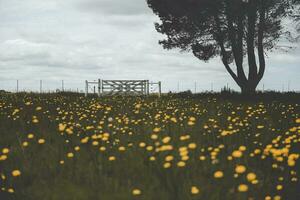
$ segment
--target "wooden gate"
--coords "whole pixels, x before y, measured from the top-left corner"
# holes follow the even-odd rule
[[[98,79],[98,81],[86,81],[86,82],[85,96],[87,96],[89,92],[90,89],[92,89],[95,95],[96,91],[96,85],[98,85],[97,90],[98,96],[105,95],[149,95],[150,90],[149,87],[155,85],[159,86],[158,87],[158,91],[159,97],[161,94],[161,82],[153,83],[152,81],[150,84],[149,80],[104,80]],[[92,88],[91,85],[95,85]]]
[[[149,93],[149,81],[147,80],[102,80],[101,85],[101,94],[106,95],[104,94],[113,95],[148,95]]]

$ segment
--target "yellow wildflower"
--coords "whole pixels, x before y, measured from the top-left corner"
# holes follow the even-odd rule
[[[198,187],[194,186],[192,186],[191,189],[191,194],[199,194],[199,190]]]
[[[7,148],[3,148],[2,151],[3,154],[8,154],[9,153],[9,149]]]
[[[133,195],[141,195],[141,193],[142,193],[140,189],[133,189],[132,192]]]
[[[244,173],[246,171],[246,167],[242,165],[237,165],[235,169],[235,172],[239,174]]]
[[[256,179],[256,174],[254,173],[248,173],[247,175],[247,179],[250,183],[251,182]]]
[[[214,173],[214,177],[217,178],[222,178],[224,175],[222,171],[217,171]]]
[[[248,186],[245,184],[240,184],[238,187],[238,191],[240,192],[244,192],[248,191]]]
[[[45,143],[45,139],[39,139],[38,142],[40,144],[44,144]]]
[[[12,176],[16,177],[21,175],[21,174],[20,170],[13,170],[12,172]]]

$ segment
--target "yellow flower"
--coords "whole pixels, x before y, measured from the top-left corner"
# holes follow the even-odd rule
[[[30,134],[28,134],[27,138],[30,139],[34,138],[34,136],[31,132]]]
[[[198,194],[199,193],[199,189],[195,186],[192,186],[191,189],[191,194]]]
[[[190,117],[189,120],[190,121],[194,122],[195,120],[196,122],[196,118],[194,117]]]
[[[245,151],[246,149],[246,147],[244,146],[240,146],[239,149],[241,151]]]
[[[189,156],[185,155],[180,158],[184,161],[185,161],[189,160]]]
[[[179,152],[187,152],[188,148],[187,150],[187,147],[183,146],[181,147],[179,147]]]
[[[141,190],[139,189],[133,189],[132,192],[133,195],[141,195]]]
[[[179,161],[177,164],[178,167],[183,167],[187,164],[183,161]]]
[[[182,141],[190,139],[190,135],[182,135],[181,137],[180,135],[180,140],[182,140]]]
[[[64,164],[64,160],[60,160],[62,161],[58,162],[62,165]]]
[[[3,154],[8,154],[9,153],[9,149],[7,148],[3,148],[2,151]]]
[[[112,161],[116,160],[116,157],[115,156],[111,156],[107,159],[110,161]]]
[[[139,144],[139,148],[140,147],[142,148],[146,146],[146,143],[142,142],[140,142]]]
[[[173,160],[175,158],[171,155],[169,155],[165,157],[165,161],[167,161],[168,162]]]
[[[26,147],[30,144],[26,141],[24,141],[22,144],[23,147]]]
[[[248,186],[245,184],[240,184],[238,187],[238,191],[240,192],[244,192],[248,191]]]
[[[20,111],[19,109],[15,109],[13,113],[11,114],[14,115]]]
[[[67,153],[67,155],[68,158],[73,158],[74,156],[75,155],[71,152]]]
[[[188,125],[191,126],[195,124],[196,123],[192,121],[188,121]]]
[[[138,109],[143,105],[141,104],[136,104],[135,107],[137,109]]]
[[[106,147],[102,146],[98,149],[101,151],[105,151],[106,149]]]
[[[32,120],[33,123],[38,123],[40,121],[36,118],[35,118],[33,119]]]
[[[217,171],[214,173],[214,177],[217,178],[222,178],[224,175],[222,171]]]
[[[14,189],[13,188],[9,188],[7,191],[10,193],[14,193]]]
[[[120,151],[125,151],[127,149],[123,146],[121,146],[117,149]]]
[[[164,163],[163,167],[166,168],[170,168],[171,167],[171,163],[169,162],[165,162],[167,163]]]
[[[158,137],[158,135],[154,134],[152,134],[151,137],[151,139],[156,140]]]
[[[256,179],[256,174],[254,173],[248,173],[247,175],[247,179],[250,183],[251,182]]]
[[[38,111],[42,110],[42,107],[38,106],[38,108],[37,106],[35,110]]]
[[[94,146],[98,146],[99,144],[99,142],[97,141],[93,141],[92,144]]]
[[[170,142],[171,138],[172,137],[166,136],[168,137],[164,137],[162,140],[162,142],[166,144],[166,143]]]
[[[79,151],[80,149],[80,147],[79,146],[75,146],[74,149],[75,151]]]
[[[39,139],[38,142],[40,144],[44,144],[45,143],[45,139]]]
[[[153,150],[153,146],[147,146],[146,149],[148,151],[152,151]]]
[[[7,159],[7,155],[1,155],[0,157],[0,161],[3,161]]]
[[[256,154],[258,154],[262,151],[259,149],[255,149],[254,152]]]
[[[148,159],[151,161],[155,161],[157,159],[153,156],[152,156]]]
[[[89,141],[89,137],[83,137],[85,138],[81,139],[81,143],[84,144],[88,142]]]
[[[191,143],[187,146],[189,147],[187,148],[194,149],[197,147],[196,143]]]
[[[290,160],[289,158],[288,162],[288,166],[292,167],[295,166],[296,162],[294,160]]]
[[[237,165],[235,169],[235,172],[240,174],[245,172],[246,171],[246,167],[242,165]]]
[[[161,131],[161,130],[162,129],[157,127],[153,129],[153,132],[157,133]]]
[[[237,150],[235,150],[234,152],[233,150],[232,156],[236,158],[238,158],[242,157],[243,153],[241,151]]]
[[[296,123],[300,123],[300,118],[299,118],[295,120]]]
[[[18,170],[13,170],[12,172],[12,176],[16,177],[21,175],[21,172]]]
[[[278,190],[282,190],[283,188],[283,186],[281,185],[277,185],[276,188]]]
[[[177,123],[177,119],[174,117],[173,116],[170,120],[175,123]]]
[[[199,159],[203,161],[204,160],[207,158],[204,156],[200,156]]]
[[[275,197],[274,195],[274,200],[281,200],[282,199],[281,196],[277,195]]]
[[[68,124],[59,123],[58,128],[59,131],[62,132],[64,131],[67,125]]]
[[[231,134],[231,131],[225,130],[224,129],[221,133],[221,136],[225,136]]]
[[[5,181],[6,177],[4,174],[0,174],[2,175],[0,176],[3,181],[4,179]]]
[[[64,131],[66,131],[66,133],[70,135],[73,134],[73,129],[72,128],[68,128]]]

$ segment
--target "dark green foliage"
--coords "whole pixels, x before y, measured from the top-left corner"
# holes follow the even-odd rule
[[[161,23],[156,23],[155,27],[158,32],[167,36],[167,38],[158,42],[166,49],[178,48],[184,51],[192,51],[195,56],[200,60],[207,61],[215,57],[220,57],[225,67],[231,76],[240,87],[243,93],[253,93],[264,74],[265,70],[265,53],[275,48],[279,40],[282,36],[287,35],[283,25],[285,19],[296,9],[294,6],[298,1],[284,0],[146,0],[149,6],[155,14],[159,16]],[[243,71],[248,67],[248,75]],[[236,65],[234,69],[232,65]]]

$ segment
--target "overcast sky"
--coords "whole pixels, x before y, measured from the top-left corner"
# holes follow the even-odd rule
[[[199,60],[190,53],[181,53],[177,50],[167,51],[158,44],[158,40],[165,37],[156,32],[153,23],[159,21],[148,7],[145,0],[14,0],[0,0],[0,89],[6,89],[15,90],[18,78],[20,89],[33,90],[39,90],[39,80],[43,79],[43,88],[53,90],[60,88],[61,80],[65,80],[65,87],[80,90],[84,88],[84,80],[107,79],[148,79],[154,81],[162,81],[164,91],[172,90],[177,91],[179,85],[180,90],[190,89],[194,90],[194,83],[197,82],[197,91],[210,90],[212,82],[215,90],[227,84],[233,88],[237,88],[222,64],[219,58],[206,63]],[[289,80],[291,89],[300,90],[300,52],[299,48],[287,53],[280,51],[269,54],[267,61],[267,67],[265,76],[258,88],[264,84],[265,88],[282,90],[283,84],[286,91]]]

